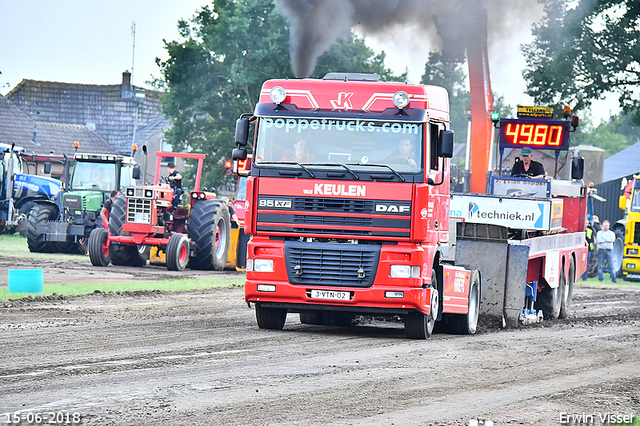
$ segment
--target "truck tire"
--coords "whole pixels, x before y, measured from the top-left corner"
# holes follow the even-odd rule
[[[614,265],[612,265],[617,278],[622,277],[622,269],[624,252],[625,238],[625,228],[618,226],[613,229],[616,235],[616,239],[613,246],[612,256]]]
[[[45,234],[37,234],[36,227],[39,224],[46,224],[48,221],[56,219],[56,209],[53,205],[45,204],[36,204],[31,211],[28,218],[27,229],[27,241],[30,252],[45,253],[50,253],[56,251],[56,242],[47,242]]]
[[[543,310],[544,319],[556,319],[560,316],[560,311],[562,295],[562,289],[560,284],[556,289],[546,288],[537,294],[537,299],[535,303],[535,310]],[[561,276],[561,283],[565,279]]]
[[[148,259],[148,252],[145,257],[145,252],[139,250],[138,246],[121,244],[113,244],[111,248],[111,264],[119,266],[129,266],[140,267],[145,265]],[[112,206],[109,216],[108,228],[111,235],[117,236],[121,235],[123,225],[126,220],[126,211],[127,199],[123,193],[117,197]]]
[[[168,270],[177,271],[183,271],[189,262],[190,254],[190,243],[188,238],[185,234],[177,233],[173,233],[169,239],[166,250],[166,264]]]
[[[468,314],[449,314],[447,319],[448,323],[448,332],[455,334],[471,335],[476,333],[477,329],[478,319],[480,304],[480,277],[479,273],[476,269],[472,269],[471,272],[469,293],[468,302]]]
[[[561,277],[562,297],[560,309],[559,318],[563,319],[567,318],[569,311],[571,303],[574,283],[575,281],[575,266],[573,258],[571,258],[568,275],[563,281],[564,273]]]
[[[195,256],[191,259],[190,268],[205,270],[210,269],[219,271],[223,270],[227,262],[230,240],[230,218],[228,208],[224,202],[217,200],[203,200],[195,203],[190,214],[188,226],[188,235],[190,240],[196,245]]]
[[[277,308],[264,308],[260,303],[256,303],[255,305],[257,324],[260,329],[268,329],[281,330],[284,326],[286,319],[287,313],[287,309]]]
[[[351,326],[354,319],[356,315],[343,312],[323,312],[322,317],[323,324],[329,326],[343,327],[347,327]]]
[[[404,325],[406,337],[416,339],[429,339],[432,333],[435,325],[435,320],[438,316],[439,299],[436,272],[432,269],[432,295],[430,303],[431,310],[429,315],[426,315],[420,312],[412,312],[404,317]]]
[[[105,267],[109,265],[111,258],[110,244],[108,242],[108,237],[109,233],[105,228],[100,227],[94,229],[91,233],[88,242],[89,257],[93,266]]]
[[[300,313],[300,321],[302,324],[319,325],[324,325],[324,320],[322,312],[314,311],[304,311]]]

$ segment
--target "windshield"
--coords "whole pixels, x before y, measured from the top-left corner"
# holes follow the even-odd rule
[[[112,163],[77,162],[74,167],[71,185],[71,189],[81,190],[84,189],[95,189],[103,191],[107,191],[116,190],[115,185],[115,169],[116,165]]]
[[[632,201],[631,210],[634,211],[640,211],[640,188],[634,188],[632,196]]]
[[[319,119],[261,117],[258,126],[258,135],[256,144],[254,161],[258,164],[273,163],[328,164],[339,164],[358,165],[375,164],[386,165],[400,172],[418,172],[422,167],[422,145],[423,125],[419,123],[393,122],[387,121]]]

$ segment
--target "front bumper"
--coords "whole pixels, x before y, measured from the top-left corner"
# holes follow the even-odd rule
[[[310,285],[293,285],[287,282],[249,279],[245,282],[245,299],[247,303],[262,303],[274,307],[286,308],[293,312],[298,312],[306,310],[323,310],[342,311],[372,315],[403,315],[417,311],[427,315],[430,313],[431,288],[400,286],[375,286],[368,288],[342,287]],[[350,292],[350,300],[315,299],[310,296],[311,290],[322,290],[346,292]],[[275,285],[276,292],[257,291],[258,284]],[[386,292],[403,292],[403,298],[392,298],[384,296]]]

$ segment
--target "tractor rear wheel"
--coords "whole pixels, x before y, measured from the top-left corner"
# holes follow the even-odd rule
[[[206,270],[206,269],[223,270],[227,262],[230,240],[230,219],[228,207],[223,201],[217,200],[202,200],[195,203],[190,214],[188,226],[188,232],[189,238],[196,246],[196,256],[191,259],[190,268]]]
[[[179,233],[174,233],[169,239],[166,250],[166,262],[168,270],[179,271],[183,271],[189,262],[190,254],[190,243],[187,235]]]
[[[111,260],[110,245],[108,241],[109,232],[105,229],[100,227],[94,229],[91,233],[88,242],[88,246],[90,259],[93,266],[101,266],[103,267],[108,266]]]
[[[71,254],[86,255],[88,250],[87,239],[84,237],[77,242],[73,241],[68,241],[57,244],[57,251],[61,253]]]
[[[27,225],[27,240],[29,249],[31,252],[44,253],[50,253],[55,251],[57,243],[46,241],[46,234],[38,234],[36,231],[36,226],[42,224],[46,224],[48,221],[56,219],[56,209],[53,205],[45,204],[36,204],[30,212]]]
[[[120,266],[129,266],[140,267],[145,265],[148,258],[148,252],[142,251],[136,245],[114,244],[112,247],[111,260],[112,264]],[[126,220],[126,210],[127,200],[124,194],[120,194],[113,203],[109,215],[108,227],[110,235],[118,236],[122,234],[122,227]]]

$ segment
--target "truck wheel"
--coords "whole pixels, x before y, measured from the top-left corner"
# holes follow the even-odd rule
[[[468,313],[460,315],[450,315],[448,319],[449,331],[454,334],[458,334],[471,335],[476,333],[477,329],[478,319],[480,304],[480,277],[477,270],[473,269],[471,272],[470,284],[468,300]]]
[[[568,277],[564,278],[564,273],[561,277],[562,297],[560,309],[559,318],[563,319],[567,318],[568,315],[572,297],[573,288],[575,280],[575,266],[573,257],[570,262]]]
[[[211,269],[220,271],[224,269],[227,261],[230,241],[230,218],[228,208],[224,202],[217,200],[203,200],[195,203],[191,211],[188,226],[188,234],[190,239],[196,246],[196,255],[191,259],[190,268],[206,270]]]
[[[623,277],[622,269],[624,252],[625,238],[625,229],[621,227],[617,227],[613,230],[616,235],[616,239],[613,246],[612,256],[613,260],[613,268],[617,277]]]
[[[352,321],[356,317],[352,314],[342,312],[323,312],[322,317],[324,325],[330,326],[345,327],[352,326]]]
[[[542,310],[545,319],[555,319],[559,318],[562,295],[562,283],[565,277],[561,277],[561,285],[554,289],[546,288],[537,294],[537,300],[535,303],[536,310]]]
[[[56,246],[55,242],[47,242],[45,234],[37,234],[36,230],[36,226],[40,224],[45,224],[50,220],[56,220],[56,209],[54,206],[46,204],[36,204],[29,214],[27,226],[27,241],[30,252],[45,253],[55,252]]]
[[[302,324],[319,325],[324,325],[324,320],[322,312],[314,311],[305,311],[300,313],[300,321]]]
[[[256,316],[258,327],[261,329],[268,329],[281,330],[284,326],[286,319],[287,313],[287,309],[275,308],[263,308],[260,303],[256,303],[255,307],[256,311]]]
[[[96,228],[91,232],[88,243],[89,254],[92,265],[104,267],[109,265],[111,259],[110,252],[110,245],[108,241],[108,237],[109,233],[103,228]]]
[[[179,233],[174,233],[169,239],[166,251],[166,262],[168,270],[179,271],[183,271],[186,267],[189,261],[190,249],[190,245],[188,237],[186,235]]]
[[[429,315],[426,315],[420,312],[413,312],[404,317],[404,325],[406,337],[416,339],[429,339],[432,333],[435,325],[435,320],[438,316],[439,298],[437,287],[437,279],[435,270],[432,270],[432,288],[430,306],[431,310]]]

